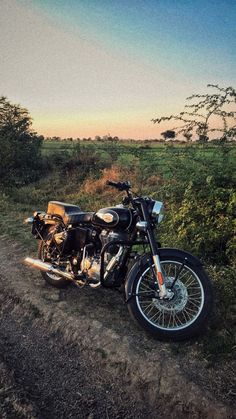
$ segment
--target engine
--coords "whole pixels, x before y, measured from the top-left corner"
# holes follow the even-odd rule
[[[112,242],[125,241],[129,239],[129,233],[127,232],[111,230],[102,230],[99,235],[98,229],[84,228],[79,227],[71,229],[56,228],[52,233],[50,240],[50,244],[54,244],[59,252],[61,262],[66,259],[70,265],[69,270],[72,270],[76,274],[84,274],[94,286],[98,285],[100,282],[100,277],[101,261],[100,257],[102,248],[109,243],[107,250],[104,255],[105,272],[104,277],[107,281],[112,280],[115,267],[119,262],[123,252],[123,246]]]
[[[99,282],[100,280],[100,258],[95,256],[93,257],[86,256],[82,261],[81,266],[81,271],[86,273],[89,278],[95,280],[95,282]]]
[[[124,241],[128,240],[129,236],[127,232],[117,231],[110,231],[102,230],[101,234],[100,235],[100,239],[102,243],[102,246],[106,245],[107,243],[111,243],[111,244],[108,248],[107,253],[106,251],[107,255],[108,258],[115,254],[116,254],[119,249],[119,245],[116,244],[112,245],[112,242],[117,241]]]
[[[104,277],[107,281],[112,280],[113,272],[116,264],[118,263],[123,252],[123,247],[117,244],[111,244],[115,241],[126,240],[129,238],[127,233],[111,231],[102,230],[99,236],[102,244],[102,247],[108,243],[111,243],[104,255],[105,268],[105,272]],[[84,256],[81,263],[81,270],[86,273],[88,277],[96,281],[100,281],[100,267],[101,269],[100,260],[100,251],[99,253],[89,256],[87,252]]]

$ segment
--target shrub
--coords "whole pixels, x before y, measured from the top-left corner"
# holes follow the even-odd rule
[[[13,105],[4,97],[0,97],[0,172],[0,184],[3,186],[20,185],[32,182],[36,179],[40,172],[41,158],[41,149],[42,137],[37,136],[34,132],[31,131],[31,118],[27,110],[17,105]]]

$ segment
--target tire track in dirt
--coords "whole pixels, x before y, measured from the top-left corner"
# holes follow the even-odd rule
[[[22,388],[30,377],[40,377],[38,388],[31,387],[30,396],[42,417],[47,417],[48,404],[46,394],[42,398],[46,407],[37,401],[37,396],[44,387],[44,382],[48,382],[50,388],[50,377],[62,373],[66,378],[65,382],[73,384],[62,386],[63,380],[59,379],[53,381],[59,404],[51,402],[50,417],[58,417],[59,412],[66,412],[66,417],[143,417],[155,418],[159,417],[228,418],[233,417],[233,412],[230,407],[218,401],[210,391],[211,387],[201,389],[182,370],[181,358],[171,353],[171,344],[158,342],[148,337],[131,321],[120,295],[110,291],[86,289],[82,290],[72,287],[62,291],[47,287],[42,281],[39,273],[30,271],[22,265],[23,250],[17,243],[7,242],[3,237],[0,241],[0,280],[2,291],[1,302],[6,334],[5,345],[1,335],[1,350],[7,354],[3,361],[13,370]],[[95,400],[95,406],[90,407],[86,404],[87,396],[79,402],[79,395],[64,402],[64,395],[73,393],[74,387],[85,387],[87,394],[94,394],[91,400]],[[74,416],[73,406],[77,403],[84,408],[84,416]],[[35,370],[28,374],[26,359],[34,359]],[[9,348],[21,347],[19,356],[14,348],[11,356]],[[77,385],[72,372],[79,370]],[[39,352],[34,352],[35,343],[41,348]],[[22,335],[26,336],[30,344],[24,345],[25,339]],[[40,358],[44,367],[40,374]],[[14,340],[11,336],[10,330],[14,330]],[[47,358],[49,352],[53,358]],[[17,325],[21,332],[17,333]],[[18,378],[22,376],[23,382]]]

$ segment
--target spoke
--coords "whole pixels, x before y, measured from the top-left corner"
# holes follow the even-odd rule
[[[167,327],[169,328],[171,324],[171,320],[172,310],[172,308],[170,312],[169,321]]]
[[[152,307],[152,302],[148,302],[150,303],[146,303],[148,304],[145,308],[146,311],[151,305]]]
[[[171,311],[172,319],[172,327],[175,327],[175,319],[174,312],[175,314],[174,310]]]
[[[170,276],[171,265],[169,263],[168,276]]]
[[[201,304],[202,299],[201,296],[197,297],[191,297],[191,295],[188,299],[188,302],[194,301],[193,302]]]
[[[201,297],[201,291],[199,290],[198,294],[197,292],[189,294],[191,293],[188,292],[189,297],[192,297],[199,296],[200,299]]]
[[[162,324],[163,328],[165,326],[164,319],[165,315],[165,311],[163,309],[162,314],[163,312]]]
[[[182,311],[182,314],[184,318],[186,324],[187,322],[188,324],[188,319],[186,318],[185,313],[186,312]]]
[[[186,315],[188,317],[188,321],[190,321],[192,318],[193,317],[192,314],[189,313],[186,309],[186,307],[183,311],[184,317]]]
[[[189,308],[193,310],[195,310],[195,312],[199,312],[198,311],[200,307],[200,302],[199,304],[193,303],[195,302],[191,302],[187,305],[187,309]]]
[[[153,278],[151,274],[149,273],[151,272],[148,272],[145,274],[144,281],[147,280],[145,281],[149,282],[153,281]]]
[[[150,316],[150,321],[154,321],[154,318],[156,323],[157,323],[160,318],[162,314],[162,313],[163,312],[158,310],[151,318]],[[157,316],[158,316],[156,320],[155,317]]]
[[[179,325],[178,323],[179,321],[180,325],[182,324],[178,317],[177,313],[175,311],[174,317],[175,317],[177,326],[179,326]],[[178,322],[177,321],[178,320]]]
[[[192,304],[196,306],[197,307],[199,307],[199,303],[200,305],[201,303],[202,302],[195,299],[191,298],[188,299],[188,303],[191,307]]]
[[[175,318],[175,316],[173,313],[173,326],[176,327],[174,326],[178,327],[178,324]]]
[[[195,283],[195,278],[190,282],[185,282],[185,285],[188,289],[190,287],[191,289],[191,285]]]
[[[167,274],[165,269],[163,265],[161,265],[162,271],[164,275],[165,278],[167,278]]]
[[[151,288],[147,285],[143,283],[140,285],[140,288],[143,287],[149,290],[151,290]]]
[[[152,301],[150,304],[150,299],[148,300],[141,300],[140,302],[142,305],[143,306],[152,304]]]
[[[148,316],[151,312],[153,308],[153,304],[152,303],[148,306],[151,306],[149,310],[148,311],[147,313],[146,311],[146,316]],[[147,308],[146,309],[147,311]]]
[[[189,272],[185,267],[185,270],[184,268],[180,274],[179,278],[177,279],[182,280],[184,278],[185,278],[186,275],[189,275],[191,279],[192,275],[191,272]]]
[[[196,310],[192,310],[192,309],[188,307],[187,309],[185,306],[185,311],[192,319],[196,314]]]

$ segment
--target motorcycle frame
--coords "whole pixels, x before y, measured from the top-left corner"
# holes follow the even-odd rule
[[[154,228],[152,227],[152,223],[148,212],[147,205],[145,199],[140,197],[134,199],[129,190],[127,192],[128,197],[133,207],[147,224],[147,227],[145,233],[147,237],[146,240],[133,240],[125,241],[119,240],[106,243],[103,247],[101,251],[101,259],[100,278],[101,286],[109,288],[112,286],[106,284],[104,277],[105,272],[104,265],[104,259],[105,253],[109,247],[115,245],[128,247],[125,251],[122,262],[119,267],[119,271],[120,273],[125,266],[129,257],[133,245],[149,245],[153,259],[156,257],[159,261],[159,243],[155,239],[153,232]],[[118,284],[116,282],[116,286],[122,285],[122,277]],[[137,234],[137,228],[133,235],[135,238]],[[153,280],[157,279],[158,283],[159,283],[159,279],[157,274],[157,278]],[[162,284],[159,285],[160,291]]]
[[[104,278],[105,270],[105,262],[104,257],[105,259],[105,253],[111,245],[112,246],[116,245],[120,246],[124,246],[129,247],[124,251],[122,263],[119,266],[119,271],[123,271],[122,270],[125,266],[129,257],[130,251],[131,253],[132,246],[137,245],[145,245],[149,244],[147,240],[143,241],[138,240],[132,241],[121,241],[117,240],[105,244],[102,249],[101,252],[101,258],[100,277],[100,281],[102,286],[107,288],[111,288],[111,286],[107,284]],[[118,286],[122,284],[122,278],[117,284]]]
[[[119,265],[119,273],[125,267],[131,251],[133,245],[149,245],[155,268],[154,279],[158,284],[159,289],[161,298],[165,297],[167,293],[164,281],[161,270],[159,255],[159,243],[155,241],[154,230],[154,226],[149,214],[146,200],[141,197],[133,198],[133,196],[129,189],[126,190],[128,198],[128,202],[126,203],[131,203],[136,212],[140,216],[141,220],[146,222],[146,228],[144,232],[143,232],[146,236],[146,240],[136,240],[137,234],[138,229],[136,228],[132,235],[135,240],[118,240],[107,243],[102,247],[101,254],[100,281],[102,286],[111,288],[112,286],[107,284],[105,278],[104,279],[105,274],[104,259],[105,253],[110,246],[118,245],[128,247],[124,251],[121,262]],[[61,217],[52,218],[44,216],[40,223],[45,225],[50,224],[55,224],[59,222],[65,226],[61,218]],[[121,277],[121,280],[115,283],[114,287],[120,286],[123,282]],[[39,213],[36,213],[34,219],[39,221]],[[39,235],[42,240],[43,238],[40,233]]]

